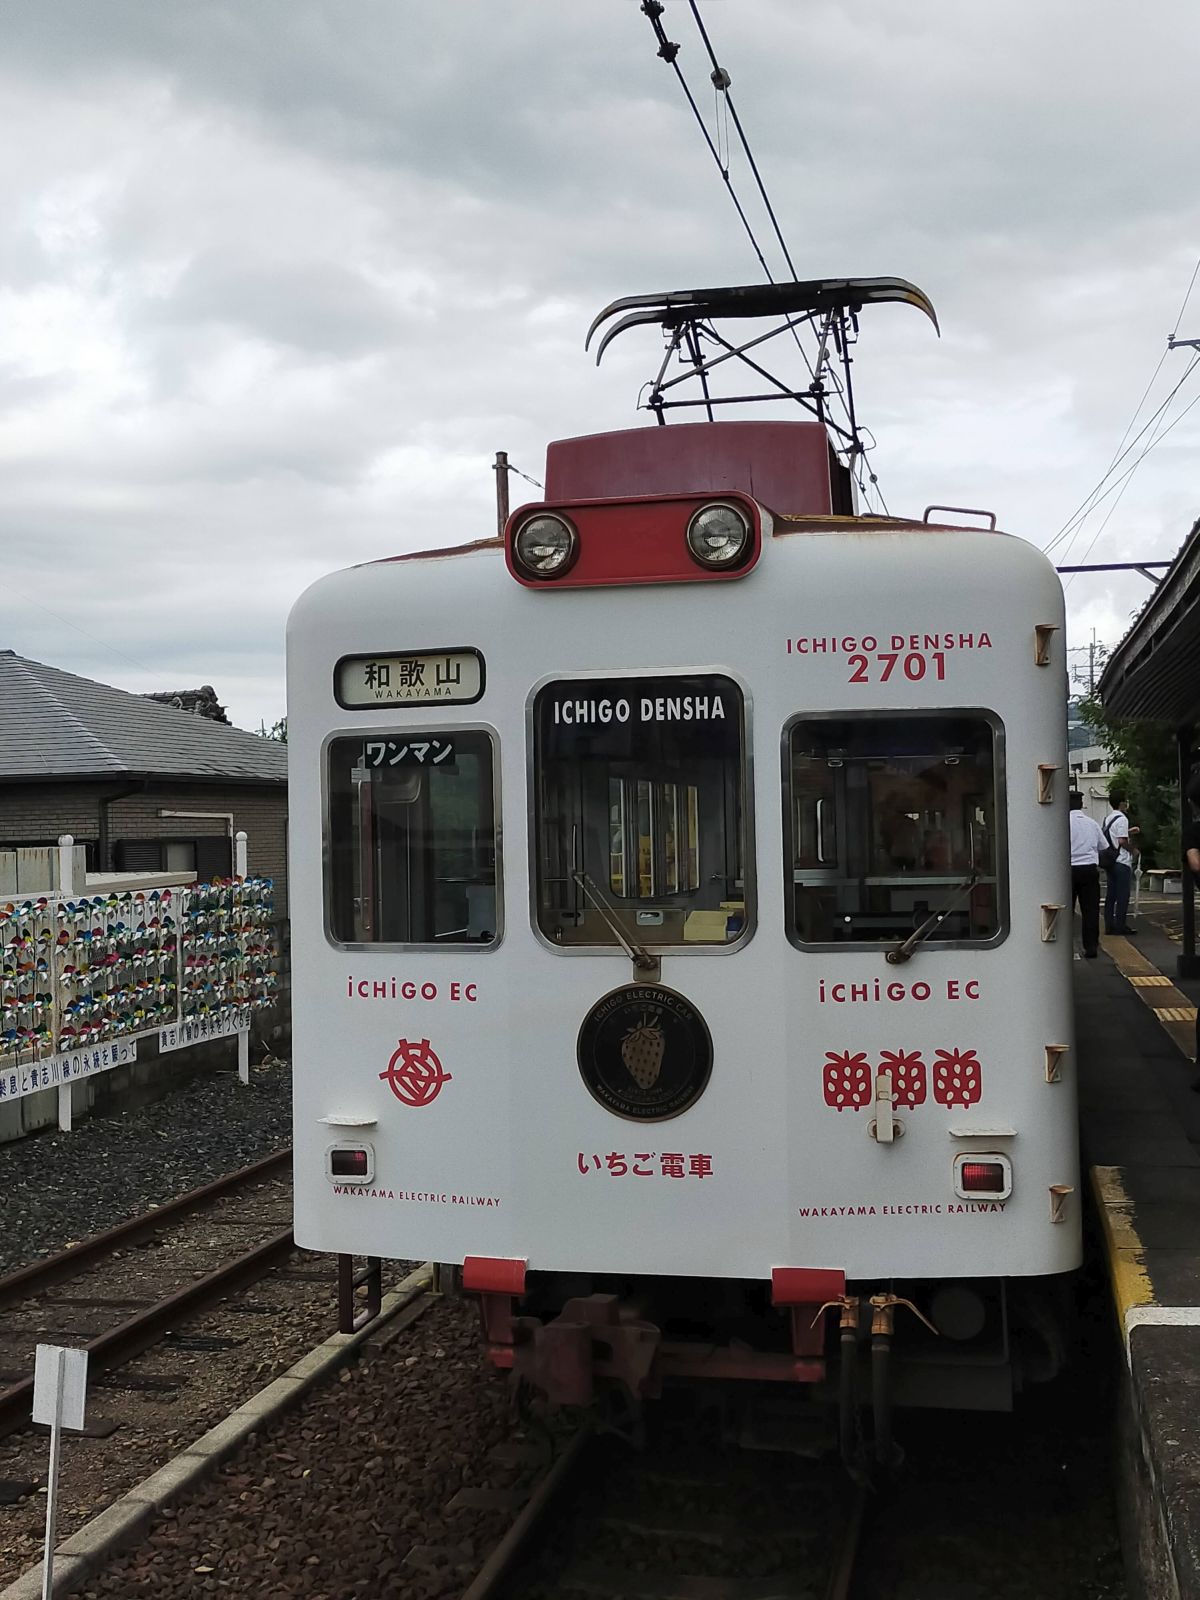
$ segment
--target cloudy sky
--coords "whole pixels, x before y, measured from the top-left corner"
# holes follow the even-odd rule
[[[135,690],[211,683],[244,727],[282,715],[282,632],[289,604],[312,578],[337,565],[492,530],[494,451],[540,479],[548,437],[637,424],[636,394],[658,361],[656,332],[625,335],[597,373],[581,342],[593,312],[621,293],[758,280],[761,275],[679,88],[635,0],[0,0],[5,138],[0,148],[0,646]],[[702,12],[801,276],[895,274],[917,281],[937,304],[943,337],[902,306],[865,312],[856,368],[860,414],[879,443],[871,462],[893,512],[940,502],[993,507],[1004,527],[1047,546],[1101,481],[1152,376],[1132,439],[1186,374],[1191,352],[1164,353],[1200,253],[1195,69],[1200,7],[1161,0],[1134,16],[1114,0],[1010,0],[1002,7],[927,0],[702,0]],[[1189,468],[1200,439],[1200,369],[1158,418],[1163,440],[1056,552],[1061,560],[1168,557],[1200,513],[1200,485]],[[1141,578],[1078,577],[1068,591],[1074,645],[1117,639],[1146,592]],[[715,137],[717,125],[709,68],[686,0],[668,0],[664,23]],[[764,241],[770,234],[736,151],[730,173]],[[1200,281],[1178,331],[1200,337]]]

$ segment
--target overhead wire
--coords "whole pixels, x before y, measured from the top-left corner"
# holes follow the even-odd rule
[[[1171,422],[1154,434],[1140,454],[1122,476],[1120,492],[1099,527],[1093,535],[1083,554],[1080,565],[1086,564],[1088,558],[1112,516],[1142,461],[1183,419],[1200,400],[1198,392]],[[1188,374],[1200,361],[1200,354],[1196,355],[1188,370]],[[1068,580],[1067,587],[1077,574],[1072,574]]]
[[[1166,348],[1161,355],[1107,467],[1094,487],[1044,548],[1047,554],[1054,550],[1064,537],[1081,519],[1085,520],[1101,498],[1106,498],[1100,492],[1117,464],[1123,459],[1125,443],[1152,389],[1180,326],[1200,270],[1200,257],[1198,257]],[[1190,366],[1180,382],[1159,411],[1165,408],[1191,371]],[[1145,432],[1144,427],[1138,436]]]
[[[1196,353],[1188,365],[1183,375],[1165,399],[1124,449],[1115,456],[1105,474],[1082,505],[1067,521],[1044,549],[1044,553],[1050,554],[1069,533],[1067,544],[1060,554],[1060,559],[1067,555],[1079,534],[1086,519],[1097,506],[1113,492],[1129,473],[1123,474],[1107,487],[1103,487],[1115,468],[1136,446],[1145,435],[1153,430],[1200,361],[1200,353]]]
[[[650,21],[659,45],[658,55],[671,66],[724,183],[760,265],[769,283],[776,281],[730,175],[727,134],[725,159],[720,154],[720,118],[717,114],[718,140],[714,142],[677,58],[680,46],[669,39],[661,21],[664,8],[662,0],[642,0],[641,9]],[[727,121],[731,119],[792,280],[796,280],[796,268],[753,151],[730,92],[729,76],[718,60],[696,0],[689,0],[690,9],[712,67],[711,77],[718,102],[724,97]],[[840,376],[826,355],[824,375],[819,375],[800,338],[798,330],[793,326],[790,331],[814,385],[826,381],[839,402],[858,440]],[[850,468],[868,502],[871,494],[863,468],[864,448],[850,449]],[[886,514],[886,505],[876,472],[868,474]]]

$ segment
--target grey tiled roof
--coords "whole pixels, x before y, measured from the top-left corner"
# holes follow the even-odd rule
[[[288,752],[283,744],[16,655],[10,651],[0,651],[0,780],[20,778],[161,776],[285,783]]]

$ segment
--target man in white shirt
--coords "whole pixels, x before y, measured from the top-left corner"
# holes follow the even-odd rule
[[[1131,840],[1131,831],[1125,811],[1126,798],[1121,791],[1114,789],[1109,794],[1110,809],[1100,826],[1106,843],[1119,849],[1115,867],[1106,869],[1106,891],[1104,903],[1104,923],[1106,935],[1129,934],[1135,931],[1128,926],[1127,915],[1132,883],[1133,862],[1136,849]]]
[[[1090,959],[1098,955],[1100,893],[1098,856],[1105,840],[1100,825],[1083,811],[1084,795],[1074,790],[1070,794],[1070,831],[1073,908],[1078,904],[1082,925],[1082,944],[1084,956]]]

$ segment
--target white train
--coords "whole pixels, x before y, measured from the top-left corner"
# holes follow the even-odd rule
[[[584,1402],[607,1381],[640,1398],[673,1378],[774,1380],[841,1389],[844,1417],[867,1392],[868,1349],[875,1348],[876,1402],[999,1407],[1063,1356],[1054,1292],[1080,1260],[1064,709],[1063,599],[1056,572],[1029,543],[978,528],[832,514],[841,487],[819,422],[710,422],[564,440],[549,446],[544,502],[515,511],[502,538],[377,562],[323,578],[298,601],[288,625],[297,1242],[317,1250],[453,1263],[481,1302],[488,1355],[561,1401]]]

